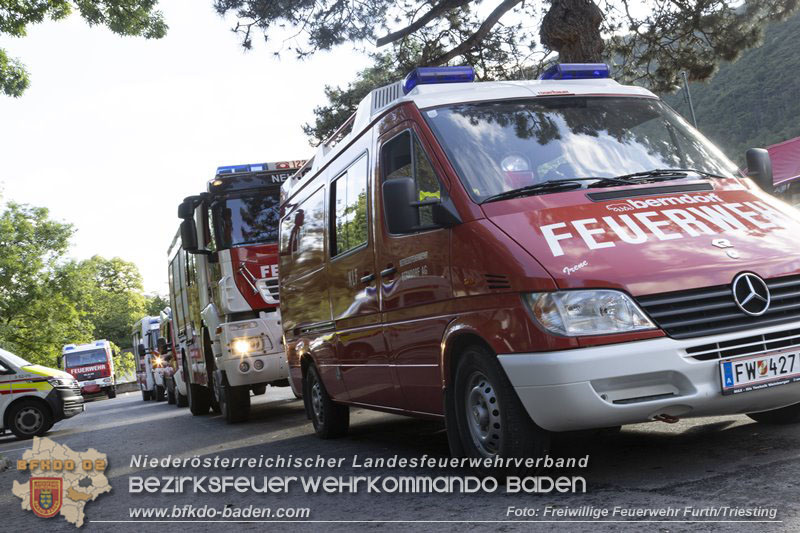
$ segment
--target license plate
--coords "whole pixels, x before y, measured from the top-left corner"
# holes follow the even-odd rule
[[[727,359],[720,362],[720,370],[722,385],[722,393],[726,395],[735,394],[774,387],[800,381],[800,352],[779,352],[778,353],[766,354],[744,358]]]

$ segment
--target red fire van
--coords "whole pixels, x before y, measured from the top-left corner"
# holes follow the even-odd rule
[[[298,174],[283,185],[280,240],[281,314],[292,381],[304,394],[307,411],[319,436],[334,437],[347,431],[350,405],[445,421],[452,454],[482,457],[537,456],[547,451],[552,432],[617,426],[648,421],[742,413],[764,422],[788,422],[800,419],[800,221],[797,212],[761,189],[772,185],[769,158],[764,150],[749,150],[747,178],[718,149],[652,93],[610,80],[606,65],[557,65],[536,81],[474,83],[469,67],[417,69],[404,80],[375,90],[362,101],[355,116],[319,149],[307,174]]]

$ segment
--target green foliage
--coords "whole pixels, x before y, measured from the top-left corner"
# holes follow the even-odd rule
[[[141,276],[134,264],[118,258],[107,259],[97,256],[81,261],[64,259],[73,230],[70,225],[50,220],[48,210],[9,202],[0,213],[0,346],[36,363],[53,366],[64,344],[89,342],[95,339],[106,338],[118,347],[130,347],[131,325],[146,312],[146,303],[157,305],[153,296],[147,302],[142,290]]]
[[[680,72],[686,69],[691,80],[708,80],[722,62],[736,59],[742,52],[759,44],[766,23],[784,19],[800,8],[800,0],[745,0],[737,4],[726,0],[691,0],[680,2],[644,0],[631,9],[629,0],[540,0],[536,1],[506,0],[489,9],[479,0],[405,0],[397,3],[387,0],[292,2],[266,2],[262,0],[214,0],[215,9],[223,16],[234,14],[238,20],[233,30],[241,35],[244,48],[252,47],[253,32],[262,32],[267,41],[289,29],[293,36],[280,42],[275,53],[287,50],[302,58],[345,44],[370,53],[374,42],[379,48],[372,67],[362,72],[357,81],[344,88],[325,88],[329,104],[315,108],[315,123],[303,126],[315,145],[330,136],[351,112],[367,91],[389,81],[400,79],[412,66],[459,64],[473,65],[479,79],[516,79],[533,77],[557,54],[571,62],[588,62],[604,59],[613,65],[618,78],[665,92],[677,84]]]
[[[140,36],[148,39],[164,37],[168,29],[161,12],[156,10],[158,0],[0,0],[0,36],[23,37],[27,34],[27,27],[48,20],[62,20],[75,11],[91,26],[102,25],[107,27],[116,34],[124,36]],[[30,84],[28,73],[20,61],[8,57],[5,50],[0,49],[0,93],[15,97],[21,96]]]
[[[700,130],[718,145],[730,157],[743,166],[745,150],[752,147],[765,147],[800,135],[800,99],[796,97],[800,92],[800,80],[797,75],[800,70],[800,56],[797,45],[797,37],[800,33],[800,14],[784,22],[772,24],[766,29],[763,46],[745,52],[737,62],[723,64],[709,83],[690,83],[690,88]],[[665,95],[665,100],[688,118],[690,114],[684,91],[680,90],[677,94]]]
[[[166,296],[164,296],[157,294],[145,295],[146,302],[145,305],[145,316],[159,316],[161,312],[170,305],[169,301]]]
[[[136,369],[136,362],[133,353],[130,351],[120,351],[116,346],[112,344],[114,351],[114,363],[115,373],[118,378],[124,375],[129,375],[134,373]]]

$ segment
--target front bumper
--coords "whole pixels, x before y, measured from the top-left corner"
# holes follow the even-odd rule
[[[729,334],[682,340],[662,338],[564,351],[499,355],[498,359],[529,415],[536,424],[550,431],[564,431],[608,427],[650,421],[663,414],[675,417],[697,417],[749,413],[774,409],[800,402],[800,382],[767,389],[726,396],[722,396],[718,359],[703,361],[696,360],[687,353],[687,348],[771,334],[800,328],[800,322]]]
[[[280,315],[276,313],[265,313],[261,312],[258,318],[221,324],[221,330],[220,342],[222,354],[216,361],[217,367],[226,373],[228,383],[232,386],[245,386],[260,385],[288,378],[288,365],[282,342],[282,331],[280,327]],[[259,338],[262,346],[261,350],[243,355],[237,355],[232,350],[232,346],[237,338]]]
[[[84,400],[79,387],[58,387],[53,389],[46,395],[45,399],[50,406],[53,413],[55,422],[80,414],[84,411]]]
[[[100,392],[101,390],[110,388],[114,386],[113,379],[109,378],[99,378],[95,380],[80,381],[79,384],[82,393],[90,394]]]

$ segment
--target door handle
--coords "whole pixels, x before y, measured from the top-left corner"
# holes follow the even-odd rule
[[[381,277],[385,277],[395,274],[397,269],[393,266],[390,266],[380,272]]]
[[[360,278],[361,283],[368,283],[374,280],[375,280],[375,274],[371,273],[367,274]]]

